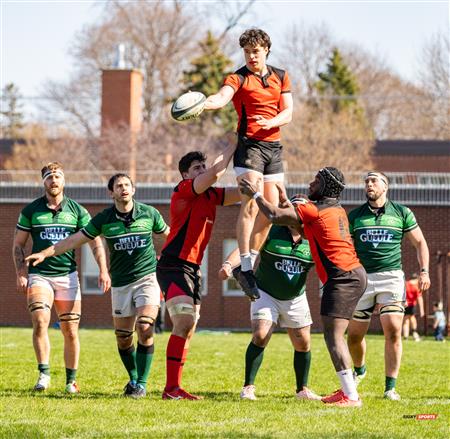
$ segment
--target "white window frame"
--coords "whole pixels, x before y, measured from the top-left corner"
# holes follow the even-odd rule
[[[227,297],[242,297],[245,295],[241,289],[229,289],[230,278],[227,280],[222,281],[222,296]],[[236,239],[233,238],[223,239],[222,246],[222,251],[223,255],[222,260],[225,261],[228,254],[238,246]],[[234,279],[232,282],[236,282]]]

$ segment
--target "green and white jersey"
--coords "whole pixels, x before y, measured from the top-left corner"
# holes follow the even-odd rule
[[[89,221],[91,217],[85,208],[73,200],[65,196],[61,204],[60,210],[56,211],[51,209],[47,206],[48,201],[45,195],[29,204],[21,211],[16,227],[20,230],[25,231],[30,233],[33,241],[32,252],[34,253],[39,252],[75,233],[86,225]],[[48,258],[40,264],[35,267],[29,265],[29,273],[39,274],[45,276],[63,276],[76,271],[75,251],[73,250],[60,255]]]
[[[147,275],[156,271],[156,255],[152,237],[152,233],[160,234],[166,230],[167,226],[158,210],[153,207],[134,201],[134,206],[129,221],[124,220],[113,206],[104,210],[92,218],[92,219],[82,231],[86,236],[92,239],[100,235],[104,236],[108,245],[110,256],[110,270],[113,287],[121,287],[136,281]]]
[[[401,269],[401,244],[404,234],[418,227],[414,214],[407,207],[391,201],[387,200],[384,206],[379,209],[377,213],[371,209],[369,203],[367,203],[353,210],[349,214],[349,222],[350,232],[353,238],[357,254],[362,264],[368,273],[382,272]]]
[[[301,240],[295,243],[288,227],[273,225],[270,231],[267,239],[260,253],[260,260],[259,265],[255,274],[258,287],[271,296],[279,300],[289,300],[304,294],[307,275],[308,272],[314,264],[309,245],[308,240]]]

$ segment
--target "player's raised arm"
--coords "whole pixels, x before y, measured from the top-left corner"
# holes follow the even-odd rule
[[[214,161],[211,167],[196,176],[193,182],[193,187],[194,191],[198,194],[203,193],[220,179],[226,171],[228,165],[233,155],[237,145],[230,144]]]
[[[40,252],[32,254],[25,258],[26,263],[35,266],[42,262],[47,258],[65,253],[73,249],[77,248],[91,240],[79,230],[78,232],[59,242],[55,245],[51,246]]]
[[[235,91],[232,87],[228,85],[224,85],[219,91],[218,93],[208,96],[205,102],[204,110],[214,110],[219,109],[223,107],[230,102],[234,95]]]

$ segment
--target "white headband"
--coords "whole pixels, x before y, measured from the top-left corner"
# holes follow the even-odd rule
[[[64,174],[63,171],[59,170],[49,170],[43,175],[42,180],[44,181],[49,177],[53,175],[58,175],[64,178]]]
[[[367,181],[368,178],[375,178],[379,180],[385,184],[387,188],[388,184],[388,183],[385,177],[382,175],[378,173],[374,172],[370,172],[365,176],[364,181]]]

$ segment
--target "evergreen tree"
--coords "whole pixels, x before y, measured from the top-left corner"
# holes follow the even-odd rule
[[[207,96],[216,93],[221,87],[225,76],[229,73],[233,63],[220,49],[219,40],[215,38],[211,31],[208,31],[206,38],[199,43],[201,51],[200,55],[191,61],[192,69],[183,73],[184,92],[190,91],[197,91],[201,92]],[[211,121],[225,133],[231,132],[236,129],[237,117],[231,104],[217,111],[205,113],[201,116],[200,120],[203,125]]]
[[[24,117],[21,111],[21,106],[19,103],[20,96],[18,88],[12,83],[8,83],[3,88],[1,96],[1,109],[0,114],[2,115],[1,128],[1,133],[2,137],[15,139],[20,137],[22,128],[24,127],[23,121]]]
[[[349,68],[345,63],[338,49],[334,49],[327,65],[326,71],[318,73],[320,80],[316,82],[316,87],[320,94],[325,95],[330,95],[335,97],[332,102],[333,111],[337,113],[344,109],[351,108],[357,110],[358,104],[356,98],[359,88],[356,79]]]

